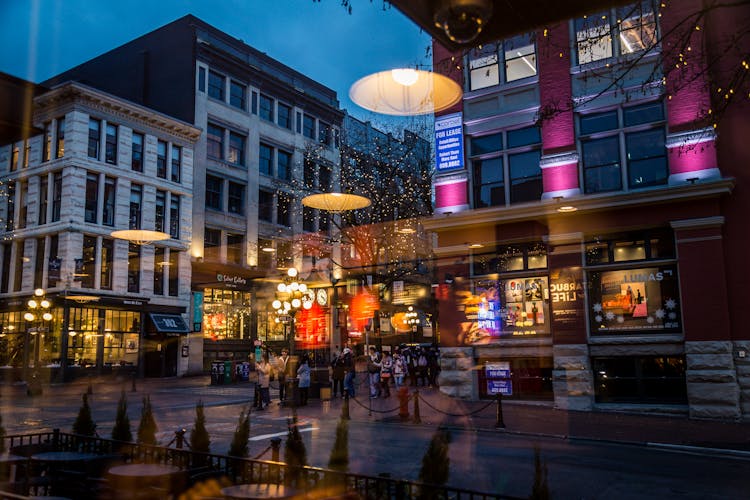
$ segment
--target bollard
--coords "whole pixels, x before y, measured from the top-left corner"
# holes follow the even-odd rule
[[[497,395],[496,407],[497,405],[496,414],[496,421],[495,428],[504,428],[506,427],[504,423],[503,417],[502,404],[502,396],[499,392]]]
[[[176,431],[175,432],[175,445],[177,449],[182,449],[184,445],[184,441],[185,437],[186,429],[183,428]]]
[[[281,438],[276,437],[271,439],[272,457],[272,461],[279,462]]]
[[[345,420],[350,420],[349,409],[349,394],[347,390],[344,390],[344,399],[342,407],[342,411],[341,418]]]
[[[415,389],[414,396],[414,423],[418,423],[417,424],[421,423],[420,413],[419,406],[419,391]]]
[[[137,373],[133,372],[132,377],[132,381],[131,392],[136,392],[136,374]]]
[[[399,407],[399,414],[398,414],[402,421],[406,421],[409,417],[409,412],[408,408],[409,396],[407,387],[400,387],[398,391]]]

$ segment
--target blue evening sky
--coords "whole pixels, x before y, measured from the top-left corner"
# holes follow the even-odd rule
[[[362,76],[381,70],[431,64],[426,52],[431,39],[395,8],[383,6],[383,0],[352,0],[352,15],[348,13],[338,0],[143,0],[0,0],[0,44],[3,53],[0,59],[0,71],[35,82],[39,82],[138,37],[187,14],[192,14],[223,31],[266,53],[270,56],[336,91],[342,107],[357,118],[383,124],[389,119],[362,109],[348,99],[350,85]]]

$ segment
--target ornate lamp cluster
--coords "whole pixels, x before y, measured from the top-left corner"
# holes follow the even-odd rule
[[[276,299],[272,302],[272,306],[277,315],[276,322],[282,322],[284,317],[288,316],[293,318],[295,313],[301,308],[309,309],[312,305],[312,301],[304,299],[308,290],[306,284],[299,281],[297,268],[289,268],[285,280],[277,286],[276,295]]]
[[[34,297],[33,297],[27,301],[27,311],[24,315],[25,320],[30,323],[32,322],[51,321],[54,316],[50,313],[51,303],[45,296],[45,291],[39,288],[34,291]]]
[[[419,323],[420,325],[419,313],[414,310],[413,306],[409,306],[407,311],[404,315],[403,322],[411,327],[412,331],[416,333]]]

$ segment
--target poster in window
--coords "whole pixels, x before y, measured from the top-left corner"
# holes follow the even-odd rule
[[[591,331],[595,334],[603,334],[651,331],[666,332],[678,332],[681,328],[681,314],[679,308],[677,274],[675,266],[664,266],[622,270],[595,272],[590,273],[592,286],[590,315]]]

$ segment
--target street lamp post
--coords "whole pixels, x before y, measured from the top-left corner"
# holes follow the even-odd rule
[[[34,290],[34,296],[27,301],[27,310],[23,317],[27,325],[25,332],[22,375],[23,380],[28,382],[28,370],[30,363],[30,356],[33,355],[35,370],[39,361],[39,345],[41,341],[42,333],[48,330],[43,326],[52,320],[53,316],[50,311],[51,303],[45,296],[45,290],[39,288]],[[36,337],[35,340],[34,353],[30,353],[30,343],[32,335]]]
[[[407,311],[404,316],[405,316],[403,322],[411,327],[412,344],[415,341],[418,328],[420,321],[418,312],[414,310],[413,306],[409,306]]]

